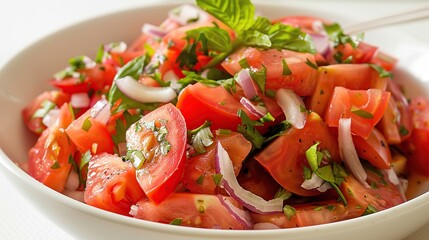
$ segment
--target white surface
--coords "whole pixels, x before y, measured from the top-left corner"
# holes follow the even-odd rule
[[[113,0],[93,0],[89,1],[81,0],[68,1],[46,0],[31,1],[19,0],[0,2],[0,66],[7,63],[8,59],[29,44],[42,37],[57,30],[81,20],[107,13],[119,8],[128,8],[135,5],[141,5],[148,0],[129,0],[125,1]],[[50,222],[27,202],[7,181],[1,180],[0,185],[0,239],[73,239]],[[428,1],[360,1],[356,3],[349,1],[326,1],[320,2],[307,0],[298,2],[290,2],[296,5],[300,4],[315,8],[329,8],[333,6],[345,12],[352,17],[371,18],[377,15],[424,3]],[[421,39],[429,44],[429,21],[400,26],[399,29],[405,34]],[[406,240],[424,240],[429,236],[429,224],[426,227],[408,238]],[[337,7],[339,2],[341,6]]]

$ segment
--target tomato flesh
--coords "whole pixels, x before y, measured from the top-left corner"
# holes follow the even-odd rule
[[[305,155],[306,150],[317,142],[320,142],[320,147],[329,151],[334,161],[338,161],[339,157],[337,141],[319,115],[315,113],[310,113],[307,118],[307,121],[303,129],[298,129],[294,128],[290,129],[285,133],[274,140],[259,153],[253,156],[271,175],[279,184],[287,190],[299,195],[306,196],[312,196],[322,194],[316,190],[307,190],[301,187],[304,180],[304,166],[309,168]]]
[[[159,204],[155,204],[147,199],[143,199],[136,204],[138,209],[135,217],[141,219],[167,224],[179,219],[180,219],[180,226],[185,226],[214,229],[247,229],[247,227],[241,222],[234,218],[232,214],[227,210],[216,195],[195,194],[189,193],[172,193],[169,197]],[[225,197],[230,201],[239,207],[237,203],[230,197]]]
[[[67,136],[63,130],[73,121],[73,116],[69,109],[67,102],[60,108],[60,112],[58,118],[52,126],[44,130],[34,147],[31,148],[28,155],[28,169],[31,176],[45,185],[59,192],[63,192],[72,166],[69,162],[69,156],[74,153],[74,146],[70,144]]]
[[[351,128],[351,132],[364,138],[368,138],[375,125],[379,122],[387,108],[390,97],[390,92],[383,91],[378,89],[358,90],[351,90],[341,87],[335,87],[329,106],[326,112],[325,120],[330,127],[338,127],[340,117],[341,118],[352,118]]]
[[[365,139],[359,136],[353,136],[353,141],[357,151],[359,157],[368,161],[374,166],[380,169],[389,169],[391,166],[391,159],[392,159],[390,150],[387,142],[381,132],[374,128],[367,139]]]
[[[136,171],[137,179],[141,187],[150,200],[156,203],[160,203],[169,195],[174,191],[182,178],[186,159],[186,140],[187,133],[185,120],[179,110],[173,105],[169,103],[160,107],[144,116],[130,127],[126,133],[127,147],[129,151],[140,151],[142,155],[146,158],[142,166],[137,167]],[[155,136],[156,132],[147,127],[152,122],[155,126],[163,122],[166,132],[165,138],[160,143]],[[163,150],[162,144],[169,144],[169,146]],[[156,133],[162,134],[161,127]]]
[[[104,153],[93,156],[90,161],[88,167],[87,182],[84,194],[84,201],[89,205],[112,212],[128,216],[130,211],[130,207],[145,196],[135,177],[135,170],[130,162],[123,162],[120,156]]]
[[[185,187],[191,192],[193,193],[216,194],[218,188],[212,176],[216,174],[215,163],[215,149],[219,141],[231,157],[236,175],[239,173],[243,162],[249,153],[252,147],[251,143],[244,138],[240,133],[232,132],[227,135],[216,135],[213,140],[213,144],[206,148],[206,152],[189,158],[186,162],[185,173],[182,182]]]

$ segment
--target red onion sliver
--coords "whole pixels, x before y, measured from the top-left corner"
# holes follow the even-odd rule
[[[80,183],[79,182],[79,178],[78,174],[74,171],[72,170],[69,175],[68,178],[65,188],[69,190],[74,191],[78,188]]]
[[[155,37],[161,38],[165,36],[166,34],[166,32],[157,26],[147,23],[145,23],[142,28],[142,33]]]
[[[357,179],[360,183],[367,187],[370,186],[366,183],[367,175],[361,163],[355,148],[352,137],[351,132],[351,118],[340,118],[339,122],[338,133],[338,140],[340,155],[342,159],[345,163],[348,168]]]
[[[256,230],[263,230],[276,229],[280,229],[280,227],[272,223],[266,222],[260,222],[262,223],[258,223],[254,224],[253,229]]]
[[[172,19],[182,25],[186,25],[192,22],[204,22],[208,20],[208,14],[200,9],[194,6],[187,4],[185,4],[180,6],[169,11],[168,16],[171,20]]]
[[[405,190],[401,182],[395,172],[393,168],[389,168],[391,169],[386,169],[384,170],[386,173],[390,182],[396,186],[400,193],[403,200],[406,201],[406,197]]]
[[[70,103],[72,107],[77,108],[86,108],[90,106],[90,103],[91,101],[87,93],[75,93],[71,95]]]
[[[130,208],[129,214],[134,217],[137,216],[138,211],[139,207],[136,205],[132,205]]]
[[[58,108],[56,108],[51,110],[43,117],[42,121],[45,126],[49,127],[53,125],[53,124],[58,118],[60,111]]]
[[[307,190],[317,189],[318,188],[322,186],[322,185],[325,181],[314,173],[313,172],[311,178],[304,181],[301,185],[301,187]]]
[[[307,116],[307,111],[302,110],[305,109],[305,105],[301,97],[296,94],[293,90],[287,89],[279,89],[276,94],[277,102],[282,109],[285,115],[287,121],[293,126],[298,129],[302,129],[305,125],[306,120]]]
[[[312,37],[312,38],[316,48],[316,51],[324,56],[329,52],[330,48],[330,44],[328,36],[323,34],[313,33],[309,35]]]
[[[253,83],[253,80],[250,74],[248,69],[241,69],[237,75],[236,82],[242,87],[244,94],[246,98],[250,99],[254,98],[257,94],[257,90]]]
[[[217,196],[222,204],[231,214],[235,219],[244,225],[249,229],[253,229],[253,225],[251,217],[249,213],[245,210],[241,209],[237,207],[229,201],[226,197],[221,195],[217,195]]]
[[[222,146],[219,142],[216,149],[215,161],[216,169],[217,173],[219,173],[223,176],[221,184],[226,191],[238,202],[250,210],[259,213],[282,212],[283,204],[283,199],[279,198],[274,199],[267,201],[251,192],[244,189],[240,186],[235,175],[233,167],[232,162],[226,150]]]
[[[136,101],[144,103],[149,102],[161,102],[165,103],[169,102],[174,99],[177,95],[173,88],[169,87],[154,87],[146,86],[138,82],[130,76],[126,76],[126,77],[115,80],[115,83],[120,90],[127,96]]]
[[[92,117],[96,120],[104,124],[108,124],[107,123],[110,118],[111,114],[110,109],[110,105],[108,101],[106,99],[102,98],[89,110],[90,112],[91,117]]]
[[[255,106],[251,101],[244,97],[243,96],[240,100],[240,102],[247,110],[260,118],[261,118],[267,114],[268,112],[266,108],[261,106]]]

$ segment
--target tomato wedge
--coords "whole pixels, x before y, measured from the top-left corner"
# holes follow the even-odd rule
[[[306,190],[300,186],[304,181],[304,166],[309,168],[305,155],[305,151],[316,142],[320,142],[320,147],[329,151],[334,161],[339,161],[339,157],[337,141],[321,118],[317,113],[310,113],[307,117],[306,123],[303,129],[292,128],[282,135],[277,138],[254,157],[271,175],[283,188],[296,194],[304,196],[312,196],[322,194],[316,190]]]
[[[351,90],[341,87],[335,87],[334,92],[331,98],[329,106],[325,114],[326,114],[325,119],[327,124],[331,127],[338,127],[340,117],[341,118],[352,118],[351,129],[352,133],[360,136],[364,138],[368,138],[375,125],[380,121],[386,110],[390,99],[390,92],[383,91],[378,89],[358,90]]]
[[[105,153],[93,156],[90,161],[88,167],[87,182],[84,194],[84,201],[89,205],[112,212],[128,216],[130,211],[130,207],[145,196],[135,177],[135,170],[130,162],[123,162],[121,157]]]
[[[186,123],[180,111],[173,105],[169,103],[160,107],[144,116],[130,127],[126,132],[127,148],[136,169],[137,180],[149,199],[156,203],[160,203],[175,190],[183,175],[186,158],[187,134]]]
[[[237,131],[237,127],[241,122],[241,120],[237,113],[239,109],[243,110],[250,118],[257,119],[257,117],[252,114],[222,86],[212,87],[205,86],[201,82],[188,86],[182,91],[178,98],[177,107],[182,113],[186,121],[187,129],[195,129],[202,125],[206,120],[211,121],[212,125],[209,127],[213,130],[221,129],[229,129],[233,131]]]
[[[370,88],[374,88],[382,90],[386,89],[388,78],[381,78],[378,72],[369,65],[367,64],[337,64],[335,65],[323,66],[318,69],[317,86],[315,87],[314,94],[308,98],[307,102],[308,109],[316,112],[320,115],[323,116],[329,104],[330,99],[336,86],[340,86],[352,90],[365,90]]]
[[[283,88],[293,89],[299,96],[307,96],[312,94],[316,85],[317,74],[317,70],[310,65],[317,63],[316,62],[314,55],[307,53],[302,53],[286,50],[281,50],[272,49],[263,51],[255,48],[247,47],[249,48],[242,48],[228,57],[222,64],[227,72],[234,76],[237,73],[243,68],[240,63],[245,59],[251,68],[261,70],[264,66],[266,70],[266,89],[277,90]],[[285,74],[284,71],[285,65],[284,61],[290,71],[290,74]]]
[[[141,219],[167,224],[176,222],[177,225],[213,229],[247,229],[246,225],[234,218],[234,217],[221,202],[218,196],[212,195],[185,193],[173,193],[160,204],[155,204],[147,199],[143,199],[137,203],[137,211],[135,217]],[[226,198],[237,207],[241,207],[236,202],[236,201],[229,197],[224,197]]]
[[[92,154],[97,154],[105,152],[108,153],[113,153],[114,145],[112,138],[105,124],[95,119],[91,116],[91,112],[93,109],[91,108],[68,126],[66,132],[69,137],[77,147],[77,148],[81,153],[85,153],[86,151],[90,150]],[[108,104],[107,102],[104,104]]]
[[[63,130],[73,121],[73,116],[66,102],[60,109],[60,112],[58,118],[52,126],[44,130],[34,147],[31,148],[29,152],[28,165],[29,174],[37,180],[49,187],[61,193],[64,189],[72,166],[69,162],[69,156],[74,153],[74,146],[70,144],[67,136]]]
[[[234,132],[229,133],[231,134],[223,135],[225,134],[215,135],[213,140],[213,144],[206,148],[206,153],[201,154],[191,157],[186,161],[185,174],[182,181],[183,185],[191,192],[194,193],[217,194],[217,186],[213,178],[216,173],[215,164],[215,148],[219,141],[229,154],[233,163],[236,176],[239,173],[243,162],[249,153],[252,147],[251,143],[244,138],[242,134]]]
[[[357,135],[353,136],[353,141],[357,151],[359,157],[368,161],[374,166],[380,169],[389,169],[391,166],[391,162],[392,156],[387,142],[385,138],[381,132],[374,128],[367,139],[365,139]]]
[[[46,127],[42,121],[44,116],[52,109],[56,107],[61,107],[65,103],[70,101],[70,95],[57,90],[50,91],[46,91],[39,95],[28,105],[22,110],[23,119],[28,129],[33,132],[37,134],[41,134]]]

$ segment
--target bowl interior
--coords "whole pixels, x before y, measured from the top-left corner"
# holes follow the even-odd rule
[[[7,156],[0,157],[0,167],[5,167],[16,177],[22,177],[26,174],[18,168],[14,167],[12,162],[22,163],[26,161],[28,149],[35,143],[36,137],[26,130],[21,118],[21,109],[36,96],[43,91],[50,88],[48,81],[54,73],[64,68],[69,58],[81,55],[87,55],[93,58],[101,43],[124,41],[129,43],[138,36],[143,23],[147,22],[157,24],[167,17],[167,11],[178,4],[166,3],[161,5],[150,5],[139,8],[129,9],[99,17],[76,24],[53,34],[31,45],[8,62],[0,72],[0,107],[4,115],[0,119],[0,148]],[[395,80],[404,84],[409,96],[422,95],[429,96],[429,69],[422,63],[429,62],[429,51],[426,45],[416,39],[412,39],[392,31],[377,31],[366,34],[367,42],[380,46],[382,50],[398,58],[400,62],[395,73]],[[343,23],[352,21],[345,16],[338,15],[334,10],[321,12],[316,10],[292,7],[277,3],[264,3],[260,2],[257,8],[262,14],[273,19],[287,15],[309,15],[322,17]],[[420,194],[429,190],[429,184],[422,185],[417,194]],[[80,210],[86,211],[89,206],[79,205]],[[109,214],[102,217],[116,219],[113,214]],[[425,193],[426,199],[429,193]],[[393,39],[388,41],[384,39]]]

